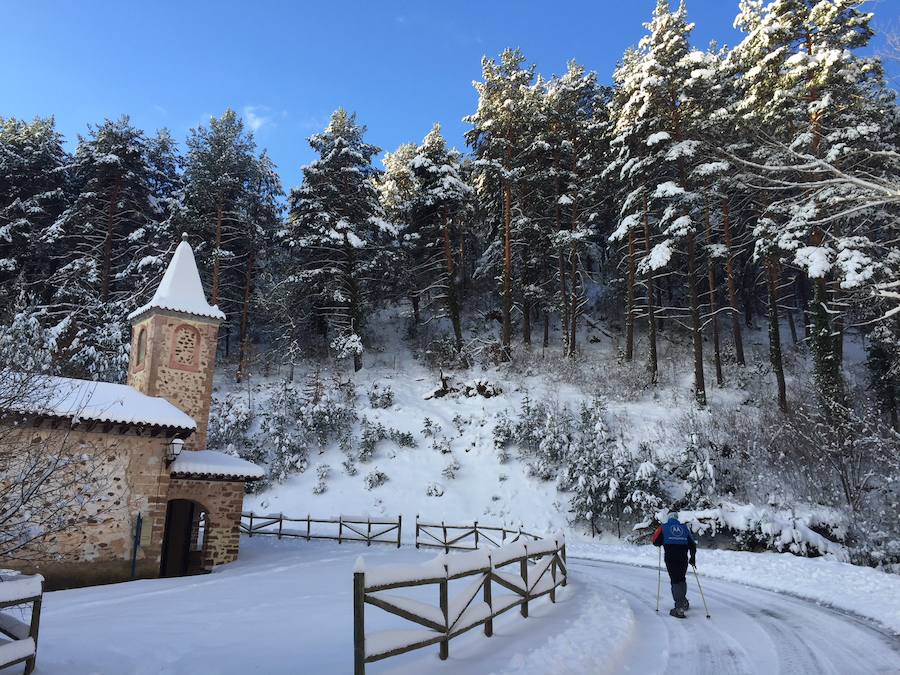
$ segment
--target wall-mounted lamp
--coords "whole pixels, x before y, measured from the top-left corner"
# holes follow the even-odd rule
[[[184,445],[184,440],[179,438],[173,438],[166,446],[166,460],[167,466],[176,460],[181,453]]]

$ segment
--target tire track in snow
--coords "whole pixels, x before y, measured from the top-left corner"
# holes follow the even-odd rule
[[[621,672],[726,673],[900,673],[900,641],[855,616],[790,596],[709,578],[702,580],[713,619],[706,621],[695,584],[690,583],[693,607],[687,620],[677,620],[668,616],[668,584],[663,584],[664,599],[658,617],[655,612],[656,569],[647,567],[570,558],[570,564],[599,583],[616,589],[628,597],[638,623],[636,630],[642,635],[643,650],[632,648]],[[647,656],[647,649],[662,649],[664,643],[665,663]]]

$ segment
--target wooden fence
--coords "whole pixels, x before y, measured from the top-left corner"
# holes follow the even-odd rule
[[[0,641],[0,669],[25,662],[24,675],[29,675],[35,668],[43,590],[43,578],[39,575],[29,576],[11,575],[0,580],[0,632],[7,640]],[[30,605],[30,617],[27,622],[15,616],[9,610],[24,611],[24,605]]]
[[[367,570],[361,557],[354,572],[354,674],[364,675],[366,664],[438,643],[441,660],[448,658],[450,639],[483,624],[485,636],[492,637],[494,618],[518,606],[522,617],[528,617],[529,602],[544,595],[549,595],[551,603],[556,601],[556,589],[567,584],[565,540],[561,534],[554,538],[510,543],[496,549],[485,548],[467,553],[443,556],[423,565],[388,566]],[[421,628],[406,630],[391,630],[365,635],[365,607],[366,603],[416,624]],[[383,593],[391,590],[417,587],[424,585],[437,585],[438,606],[410,598]],[[450,582],[462,579],[469,581],[455,597],[450,598]],[[495,596],[493,592],[494,585],[511,592]],[[512,565],[516,572],[503,571]]]
[[[313,518],[309,515],[303,518],[295,518],[278,514],[260,515],[249,511],[241,514],[240,532],[249,536],[274,536],[278,538],[298,538],[308,540],[333,540],[339,543],[349,542],[384,543],[395,545],[399,548],[401,544],[402,516],[398,516],[396,520],[364,517],[342,516],[327,518]]]
[[[487,545],[499,547],[522,540],[538,541],[543,537],[523,531],[521,527],[515,530],[502,527],[480,525],[477,520],[470,524],[452,524],[421,521],[417,515],[416,519],[415,540],[416,548],[424,547],[441,548],[447,553],[453,550],[476,550]]]

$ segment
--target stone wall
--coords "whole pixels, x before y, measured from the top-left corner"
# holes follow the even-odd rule
[[[146,532],[137,556],[138,576],[157,576],[159,569],[169,478],[164,456],[167,439],[157,436],[79,430],[69,431],[45,428],[23,429],[19,442],[31,444],[38,451],[62,451],[73,456],[85,455],[84,469],[89,475],[87,481],[96,497],[82,511],[72,514],[76,524],[63,532],[52,534],[24,552],[26,560],[0,560],[0,566],[32,570],[45,574],[50,588],[95,583],[99,580],[116,581],[129,578],[137,514],[143,514],[143,528],[149,528],[149,539]]]
[[[199,503],[206,513],[206,527],[202,566],[207,569],[236,560],[238,555],[240,532],[239,528],[244,496],[244,483],[239,481],[198,480],[183,478],[171,478],[169,485],[168,500],[185,499]]]
[[[161,396],[192,417],[197,425],[197,430],[187,441],[187,446],[196,449],[205,449],[212,390],[212,380],[215,364],[218,325],[217,321],[189,315],[153,309],[135,322],[132,329],[132,356],[129,366],[128,384],[150,396]],[[137,363],[137,345],[141,329],[147,331],[146,354],[141,364]]]

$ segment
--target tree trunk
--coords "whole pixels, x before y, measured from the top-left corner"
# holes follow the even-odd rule
[[[106,228],[101,265],[101,278],[100,299],[104,304],[109,300],[111,284],[112,254],[113,242],[115,231],[117,206],[121,189],[121,177],[116,177],[113,183],[107,209]]]
[[[247,375],[249,356],[249,311],[252,294],[252,273],[255,256],[252,247],[248,254],[244,277],[244,288],[239,339],[239,364],[235,379],[239,383],[243,381]]]
[[[796,281],[798,304],[803,322],[803,327],[804,339],[810,338],[810,328],[811,320],[809,308],[809,295],[805,277],[801,272],[796,275]]]
[[[418,328],[421,322],[420,302],[421,298],[418,292],[412,292],[409,296],[413,312],[413,324],[411,332],[413,336],[417,335]]]
[[[578,284],[579,256],[576,245],[573,240],[570,251],[570,263],[571,285],[570,291],[571,299],[569,304],[570,310],[570,336],[568,342],[568,356],[574,359],[577,345],[577,320],[579,309]],[[574,237],[577,226],[577,201],[573,199],[572,210],[571,230]]]
[[[768,305],[770,360],[776,377],[778,392],[778,405],[783,413],[788,414],[788,407],[786,397],[786,388],[783,367],[778,310],[778,284],[780,273],[778,260],[773,256],[769,256],[766,262],[768,297]]]
[[[724,199],[722,208],[724,237],[727,254],[726,272],[732,331],[737,365],[745,366],[745,361],[740,320],[740,312],[738,306],[734,267],[734,259],[735,253],[733,249],[731,225],[728,201]]]
[[[628,265],[626,287],[626,331],[625,360],[629,362],[633,361],[634,343],[634,327],[635,281],[636,271],[635,248],[635,234],[632,228],[628,235]]]
[[[724,380],[721,360],[720,345],[720,340],[717,311],[717,285],[714,258],[710,256],[708,264],[709,305],[713,337],[714,357],[714,361],[716,373],[716,381],[718,386],[724,386]],[[712,228],[709,210],[707,208],[707,241],[710,247],[713,243]]]
[[[459,353],[462,348],[462,335],[460,311],[458,302],[456,276],[450,238],[449,220],[445,207],[441,211],[444,248],[447,276],[447,301],[452,325],[454,332],[456,349]]]
[[[549,344],[549,336],[550,320],[549,313],[545,310],[543,313],[543,345],[542,345],[544,349],[548,348]]]
[[[563,352],[568,354],[569,316],[568,295],[566,278],[565,257],[562,247],[558,248],[558,260],[560,291],[560,304],[561,335],[563,342]],[[555,176],[555,185],[554,218],[555,232],[560,232],[561,228],[561,215],[559,202],[560,192],[559,177],[555,170],[558,163],[558,149],[554,155],[553,165]]]
[[[222,206],[218,204],[216,215],[213,256],[213,266],[211,288],[211,299],[213,305],[218,305],[220,288],[220,252],[222,237],[222,229],[224,214]]]
[[[696,273],[696,234],[689,234],[687,241],[687,255],[688,277],[692,331],[695,391],[695,397],[698,404],[704,407],[707,403],[703,362],[703,344]]]
[[[511,322],[512,300],[512,267],[511,244],[511,187],[507,179],[504,184],[503,192],[504,202],[504,235],[502,293],[502,324],[501,347],[501,359],[508,362],[511,357]]]
[[[658,378],[657,339],[655,305],[655,278],[651,272],[647,279],[648,325],[648,336],[649,340],[648,355],[648,368],[651,384],[657,384]],[[644,232],[645,252],[648,256],[651,251],[651,242],[649,220],[649,206],[645,196],[644,213]]]

